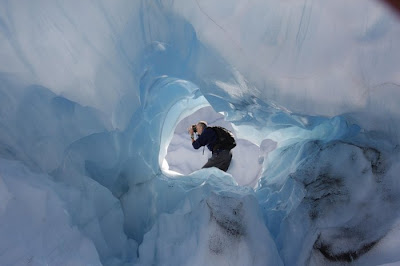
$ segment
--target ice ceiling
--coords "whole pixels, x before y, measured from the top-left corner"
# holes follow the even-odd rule
[[[399,148],[400,20],[392,10],[377,1],[269,0],[233,1],[187,0],[131,1],[0,1],[0,265],[339,265],[345,263],[356,265],[379,265],[399,262],[400,215]],[[175,172],[167,169],[168,157],[192,156],[183,152],[166,153],[171,141],[186,130],[179,122],[210,105],[213,110],[224,114],[225,123],[230,123],[237,138],[258,146],[242,145],[235,148],[236,171],[226,173],[213,169],[204,169],[188,174],[179,170],[179,159]],[[247,160],[249,169],[237,163]],[[177,145],[188,145],[183,139]]]

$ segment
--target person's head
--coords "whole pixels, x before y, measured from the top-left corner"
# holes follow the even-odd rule
[[[197,123],[196,126],[197,134],[200,135],[202,134],[203,130],[207,127],[207,123],[205,121],[201,121]]]

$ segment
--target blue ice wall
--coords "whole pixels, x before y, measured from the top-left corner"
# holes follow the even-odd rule
[[[397,241],[399,224],[398,139],[399,111],[398,106],[399,22],[393,13],[377,2],[363,1],[326,3],[322,1],[285,2],[275,1],[232,2],[140,1],[49,2],[45,1],[23,2],[0,1],[0,176],[0,236],[0,264],[31,262],[38,264],[149,265],[312,265],[343,263],[380,264],[400,261]],[[262,169],[256,188],[240,187],[231,176],[216,169],[203,169],[185,177],[166,170],[164,159],[175,128],[183,118],[208,105],[225,115],[226,120],[232,122],[236,136],[250,141],[262,148],[266,140],[277,142],[276,149],[258,158]]]

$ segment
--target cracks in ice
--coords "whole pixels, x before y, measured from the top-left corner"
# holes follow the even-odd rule
[[[308,184],[305,187],[308,192],[304,199],[306,202],[310,202],[311,206],[309,213],[309,217],[313,220],[316,220],[319,216],[318,205],[325,203],[331,204],[340,202],[345,203],[349,201],[349,193],[343,184],[343,180],[341,178],[329,176],[328,174],[324,173],[319,175],[315,181]]]

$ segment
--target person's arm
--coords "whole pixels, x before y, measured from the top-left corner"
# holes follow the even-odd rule
[[[190,127],[188,128],[188,132],[191,137],[192,145],[194,141],[195,141],[193,129],[194,128]]]
[[[202,146],[206,146],[209,143],[210,139],[210,131],[206,129],[206,130],[203,131],[201,135],[198,135],[198,138],[196,140],[192,140],[192,144],[193,148],[198,149]]]

